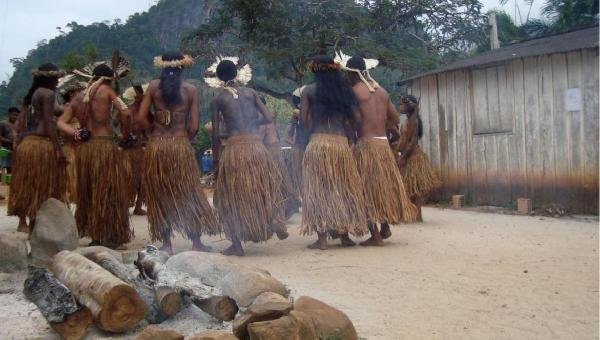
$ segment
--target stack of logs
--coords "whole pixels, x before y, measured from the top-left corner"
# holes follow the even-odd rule
[[[205,312],[222,321],[232,321],[239,310],[234,300],[221,294],[218,289],[205,285],[199,280],[191,280],[178,273],[169,271],[165,266],[168,255],[149,245],[145,250],[138,253],[138,259],[135,263],[139,271],[139,275],[133,275],[127,267],[113,255],[105,251],[91,252],[84,255],[69,251],[62,251],[54,256],[51,271],[45,269],[30,267],[29,275],[24,285],[24,295],[36,305],[55,331],[65,339],[79,339],[84,336],[89,325],[94,322],[100,329],[111,332],[123,332],[134,327],[143,319],[153,324],[160,323],[181,310],[183,298],[187,297]]]

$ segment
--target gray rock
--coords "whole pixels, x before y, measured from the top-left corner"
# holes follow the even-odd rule
[[[38,211],[30,242],[31,244],[31,250],[32,264],[39,267],[49,267],[52,261],[52,257],[57,253],[64,250],[74,250],[77,248],[79,239],[75,220],[73,215],[64,202],[51,198],[44,202]]]
[[[281,295],[286,295],[286,290],[285,285],[270,275],[267,271],[260,269],[241,265],[233,263],[229,258],[220,254],[211,254],[190,251],[177,254],[169,258],[165,265],[171,270],[187,273],[190,277],[199,279],[205,284],[219,288],[223,294],[228,296],[235,300],[238,305],[242,307],[250,306],[256,297],[265,292],[272,292]]]
[[[6,233],[0,234],[0,272],[10,273],[26,269],[28,264],[28,258],[26,240],[27,236],[22,237],[15,232],[13,233]]]

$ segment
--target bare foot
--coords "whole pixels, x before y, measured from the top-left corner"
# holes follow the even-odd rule
[[[389,224],[382,224],[381,227],[380,235],[382,239],[387,239],[391,237],[392,235],[392,233]]]
[[[140,208],[135,208],[137,209],[134,209],[133,213],[134,215],[143,216],[147,215],[147,212],[144,210]]]
[[[289,237],[289,233],[284,229],[280,229],[276,231],[276,234],[279,240],[284,240],[288,238]]]
[[[372,236],[367,240],[360,243],[361,246],[376,246],[380,247],[384,246],[384,242],[380,238],[376,238]]]
[[[344,247],[352,247],[356,245],[356,243],[351,240],[348,235],[349,234],[340,234],[341,246]]]
[[[316,242],[307,246],[308,249],[313,249],[326,250],[328,249],[327,244],[326,242],[322,242],[321,240],[317,240]]]
[[[222,251],[221,253],[226,256],[244,256],[244,252],[242,248],[241,247],[237,247],[233,245],[228,248]]]
[[[193,240],[193,245],[192,250],[202,252],[210,252],[212,251],[212,247],[202,244],[199,238]]]
[[[20,222],[17,229],[17,232],[21,232],[30,234],[31,233],[31,229],[27,225],[26,223],[21,224]]]

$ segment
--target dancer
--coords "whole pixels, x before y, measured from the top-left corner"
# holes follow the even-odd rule
[[[290,176],[283,156],[276,125],[277,114],[274,114],[274,122],[260,126],[260,135],[263,136],[263,143],[271,155],[272,158],[278,166],[279,170],[282,175],[282,186],[281,190],[283,201],[283,207],[285,220],[287,220],[295,213],[299,212],[300,202],[299,196]],[[266,100],[261,96],[261,100],[266,107]]]
[[[201,243],[201,235],[215,235],[221,233],[221,228],[200,184],[201,175],[190,140],[194,139],[198,131],[200,119],[198,93],[196,87],[184,80],[184,68],[192,66],[194,62],[191,56],[175,51],[166,53],[154,59],[155,67],[162,69],[161,77],[151,82],[143,98],[136,121],[142,129],[151,129],[150,138],[146,148],[145,162],[142,177],[142,186],[147,204],[150,235],[153,241],[159,240],[163,242],[162,250],[173,254],[171,240],[174,230],[193,241],[193,251],[210,251],[210,247]],[[149,112],[152,105],[155,112]]]
[[[147,141],[146,131],[136,127],[136,134],[130,140],[125,151],[125,157],[128,176],[128,187],[130,191],[129,202],[129,207],[134,206],[133,215],[145,216],[148,213],[143,209],[144,199],[144,195],[142,189],[142,176],[145,166],[145,148]],[[144,96],[144,91],[142,86],[137,85],[132,87],[133,92],[133,101],[129,107],[131,111],[131,116],[135,123],[135,119],[139,114],[140,107]]]
[[[59,128],[80,144],[78,148],[77,161],[77,193],[76,197],[77,207],[75,215],[80,237],[90,237],[93,245],[101,245],[111,248],[120,248],[131,240],[133,233],[129,223],[127,181],[125,166],[122,152],[114,141],[115,132],[113,128],[118,122],[112,122],[111,113],[113,108],[118,111],[121,128],[122,138],[127,138],[130,130],[129,121],[129,110],[111,86],[114,73],[111,67],[103,63],[93,68],[90,83],[85,90],[77,95],[66,108],[58,123]],[[76,116],[82,128],[76,129],[68,123]]]
[[[18,131],[22,139],[17,145],[12,178],[8,203],[8,216],[19,216],[19,225],[17,231],[31,233],[34,227],[36,214],[42,204],[49,198],[55,198],[66,202],[66,195],[65,170],[66,160],[60,144],[56,126],[54,121],[55,91],[59,78],[65,74],[56,65],[47,63],[32,72],[33,76],[33,82],[23,101],[23,107],[18,120]],[[29,218],[29,226],[25,219]]]
[[[351,88],[341,77],[340,66],[329,56],[318,56],[312,62],[311,69],[315,76],[315,83],[307,86],[302,93],[300,123],[304,131],[309,132],[310,140],[304,154],[302,178],[302,194],[303,212],[301,233],[307,235],[316,232],[319,239],[308,248],[327,250],[327,234],[339,234],[343,246],[354,246],[348,235],[363,236],[368,230],[362,179],[358,172],[356,163],[349,145],[347,136],[356,137],[356,130],[360,123],[361,119],[356,100]]]
[[[239,73],[236,64],[238,58],[228,58],[216,61],[209,70],[214,69],[218,79],[205,78],[208,83],[224,88],[211,103],[213,134],[213,156],[218,168],[214,201],[225,228],[227,235],[233,244],[222,254],[244,256],[244,251],[240,242],[266,242],[275,232],[280,239],[288,238],[288,234],[281,218],[281,197],[282,177],[277,165],[263,144],[259,133],[259,125],[271,123],[274,117],[266,108],[254,90],[243,86],[249,79],[251,71],[247,64]],[[221,153],[219,130],[221,116],[228,135],[226,148]]]
[[[384,246],[383,239],[391,236],[390,224],[397,224],[401,222],[411,222],[415,220],[417,211],[406,192],[393,152],[388,142],[387,133],[388,127],[396,126],[399,122],[399,116],[386,91],[369,76],[365,60],[359,56],[355,56],[346,61],[346,69],[361,110],[362,123],[359,132],[359,140],[354,146],[354,154],[357,161],[359,172],[364,182],[367,213],[371,238],[360,244],[366,246]],[[378,229],[377,223],[381,224],[381,233]]]
[[[401,128],[401,136],[398,148],[399,155],[398,163],[408,194],[418,210],[417,221],[423,222],[421,209],[427,195],[441,185],[440,179],[429,163],[429,159],[419,146],[419,140],[423,135],[423,128],[421,120],[419,116],[419,104],[417,99],[411,95],[401,97],[401,103],[400,110],[402,114],[406,114],[408,118]]]

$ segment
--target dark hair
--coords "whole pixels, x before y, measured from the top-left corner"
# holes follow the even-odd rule
[[[57,77],[51,77],[40,75],[35,75],[31,86],[23,100],[23,105],[27,106],[31,105],[31,100],[34,93],[38,88],[48,88],[50,89],[57,85]],[[59,71],[59,68],[54,64],[50,63],[46,63],[38,66],[38,71]]]
[[[168,108],[174,107],[182,102],[181,89],[183,68],[175,67],[167,67],[163,69],[160,77],[160,81],[159,85],[163,99]],[[185,58],[182,53],[178,51],[171,51],[163,54],[161,59],[165,61],[181,60]]]
[[[301,103],[301,97],[296,96],[292,96],[292,101],[293,105],[297,108],[299,108],[299,107]]]
[[[15,107],[9,107],[7,111],[9,113],[20,113],[20,112],[19,108]]]
[[[317,117],[329,117],[342,116],[348,118],[352,118],[352,108],[357,105],[357,100],[349,84],[343,79],[340,71],[334,67],[324,66],[322,65],[334,65],[333,58],[323,55],[313,58],[313,72],[315,76],[316,90],[315,106],[313,111]]]
[[[237,75],[237,69],[235,63],[229,60],[222,60],[218,65],[216,70],[217,76],[220,80],[225,81],[225,82],[233,80]]]
[[[105,64],[100,64],[94,68],[92,74],[94,78],[92,79],[96,80],[100,78],[101,77],[107,77],[112,78],[114,75],[112,68]]]
[[[364,58],[358,55],[355,55],[347,61],[346,66],[346,67],[359,70],[362,71],[366,70],[366,64]]]
[[[411,95],[405,95],[407,96],[402,96],[402,101],[406,106],[407,108],[406,113],[408,117],[410,117],[414,114],[418,115],[417,116],[418,125],[418,129],[417,133],[420,140],[423,136],[423,126],[422,121],[419,114],[419,101],[415,96]]]

